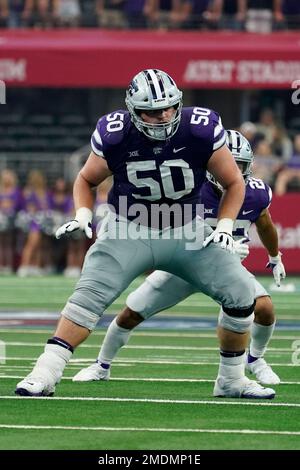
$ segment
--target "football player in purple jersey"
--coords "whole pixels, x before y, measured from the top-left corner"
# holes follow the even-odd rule
[[[75,219],[59,228],[56,234],[57,238],[79,229],[83,230],[88,238],[92,237],[91,221],[94,196],[92,189],[113,174],[114,183],[108,197],[110,209],[94,243],[87,253],[80,278],[73,293],[64,308],[54,336],[48,341],[32,372],[16,386],[16,395],[37,396],[53,394],[74,349],[89,336],[103,312],[139,274],[150,270],[159,269],[180,277],[200,291],[204,292],[222,305],[222,318],[219,325],[220,355],[220,367],[213,394],[217,396],[249,398],[274,398],[275,391],[245,377],[244,366],[248,333],[254,318],[255,292],[253,279],[234,254],[233,225],[245,196],[245,182],[226,143],[226,134],[219,116],[215,111],[201,107],[182,108],[182,93],[169,75],[157,69],[148,69],[136,74],[127,91],[125,100],[128,111],[118,110],[100,118],[91,140],[92,152],[74,182]],[[225,190],[218,208],[218,221],[214,231],[197,213],[201,189],[206,177],[206,171],[210,172]],[[113,328],[122,336],[124,329],[113,322]],[[166,222],[166,212],[156,217],[169,208],[169,219]],[[175,204],[177,213],[170,215]]]
[[[128,296],[127,307],[117,316],[115,323],[120,327],[118,331],[112,322],[105,337],[96,362],[88,367],[83,369],[74,376],[73,381],[109,380],[110,374],[110,366],[112,361],[121,347],[128,342],[131,329],[141,322],[159,312],[176,304],[196,292],[195,287],[178,277],[164,271],[156,271],[147,277],[143,284]],[[247,139],[237,131],[229,130],[227,134],[227,144],[233,155],[244,177],[246,184],[245,199],[233,227],[233,234],[235,241],[235,251],[243,261],[249,253],[249,247],[244,242],[249,240],[248,230],[254,222],[259,236],[269,255],[269,263],[273,270],[275,282],[279,287],[281,279],[285,277],[285,271],[279,250],[277,230],[272,221],[269,210],[272,194],[271,188],[261,180],[251,177],[251,169],[253,161],[253,152]],[[255,293],[256,303],[254,312],[255,318],[251,328],[251,337],[250,348],[246,363],[246,369],[256,375],[257,380],[264,384],[276,384],[281,383],[279,377],[266,362],[263,357],[275,326],[275,316],[272,302],[265,288],[253,277],[255,284]],[[217,223],[218,209],[223,192],[223,188],[210,173],[206,173],[208,180],[202,187],[201,196],[204,207],[204,217],[211,227],[215,227]],[[221,308],[219,322],[222,323],[222,310]]]

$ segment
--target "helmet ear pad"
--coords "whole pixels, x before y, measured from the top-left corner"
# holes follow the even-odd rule
[[[158,140],[165,140],[173,136],[177,130],[180,122],[182,105],[182,93],[177,87],[173,79],[166,73],[156,69],[147,69],[137,74],[132,80],[127,90],[125,101],[133,123],[137,129],[151,139]],[[168,108],[174,107],[176,111],[170,121],[166,123],[154,124],[146,123],[141,117],[141,111],[151,111]]]

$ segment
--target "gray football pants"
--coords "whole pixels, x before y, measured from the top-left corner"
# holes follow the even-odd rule
[[[196,288],[182,279],[167,272],[159,271],[157,270],[148,276],[143,283],[128,296],[126,302],[127,306],[132,310],[139,313],[144,319],[149,318],[155,314],[173,306],[184,300],[191,295],[197,292]],[[249,273],[250,277],[253,279],[255,291],[255,299],[269,295],[265,288],[256,280],[253,274]]]
[[[254,284],[248,272],[241,264],[238,256],[231,254],[212,242],[208,247],[200,249],[204,238],[213,231],[202,219],[195,219],[185,227],[185,231],[179,235],[179,229],[166,229],[159,232],[143,227],[140,232],[140,238],[136,239],[119,237],[111,228],[106,227],[87,253],[81,275],[74,292],[71,296],[62,312],[63,316],[76,323],[91,330],[95,327],[104,310],[121,294],[136,277],[147,271],[156,269],[168,272],[180,277],[191,285],[195,290],[203,292],[227,308],[245,309],[250,307],[254,302]],[[191,244],[191,237],[193,233],[197,234],[202,233],[200,248],[198,243],[198,249],[187,249]],[[119,225],[123,227],[129,223],[120,218]]]

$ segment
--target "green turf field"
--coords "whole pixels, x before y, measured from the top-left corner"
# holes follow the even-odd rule
[[[65,278],[61,276],[53,276],[37,278],[27,278],[21,279],[14,276],[8,276],[6,277],[0,277],[0,310],[4,311],[28,309],[36,311],[60,311],[63,307],[68,297],[72,292],[75,284],[75,280]],[[300,300],[300,278],[290,277],[283,284],[287,291],[271,291],[273,301],[275,305],[278,318],[291,319],[300,320],[299,314]],[[216,303],[208,297],[201,294],[195,294],[166,312],[175,313],[207,316],[211,314],[216,317]],[[137,278],[131,285],[112,305],[108,310],[110,312],[116,312],[124,306],[125,300],[128,294],[142,282],[143,278]],[[273,278],[269,277],[259,278],[263,285],[268,289],[273,283]]]
[[[122,349],[112,369],[111,381],[86,384],[73,383],[70,378],[81,368],[95,359],[104,334],[103,330],[97,330],[75,353],[53,398],[17,398],[13,393],[16,383],[30,371],[35,360],[42,351],[44,342],[52,334],[52,329],[1,327],[0,338],[6,345],[6,361],[0,365],[0,449],[95,449],[99,450],[124,449],[198,450],[211,449],[300,449],[300,394],[299,365],[293,363],[299,356],[292,348],[293,341],[300,338],[299,322],[300,284],[298,279],[289,279],[295,286],[294,292],[275,292],[273,298],[279,322],[285,322],[286,329],[277,329],[271,342],[266,358],[281,378],[282,383],[275,387],[278,396],[273,400],[216,399],[212,397],[213,384],[218,368],[218,347],[214,330],[161,329],[153,330],[139,329],[134,332],[128,346]],[[62,307],[75,282],[58,277],[35,279],[19,279],[8,277],[0,279],[0,308],[4,313],[11,309],[42,311],[57,310]],[[216,316],[217,306],[201,294],[192,297],[168,312],[167,315],[189,315]],[[125,294],[110,308],[116,312],[124,302]],[[268,286],[272,280],[268,278],[262,281]]]

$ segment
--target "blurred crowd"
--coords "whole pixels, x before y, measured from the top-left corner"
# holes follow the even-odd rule
[[[289,29],[300,29],[300,2],[296,0],[0,0],[0,27],[17,28],[27,27],[40,28],[75,27],[128,28],[181,29],[201,29],[212,30],[223,29],[265,33],[276,30]]]
[[[20,277],[33,276],[38,276],[63,272],[66,277],[75,277],[79,276],[85,254],[90,243],[81,231],[76,232],[66,239],[60,240],[55,239],[55,232],[58,227],[74,217],[74,210],[72,192],[70,187],[64,179],[58,177],[52,188],[48,188],[45,175],[39,170],[34,169],[29,172],[25,187],[20,189],[16,172],[10,169],[4,169],[0,174],[0,274],[10,274],[15,271]],[[100,219],[97,215],[99,207],[106,202],[111,182],[108,180],[99,186],[97,190],[95,203],[93,232],[99,229]]]
[[[73,198],[70,185],[62,178],[57,178],[51,188],[48,187],[45,175],[40,170],[32,169],[23,188],[18,183],[17,173],[10,169],[4,169],[0,174],[0,274],[8,274],[16,271],[19,276],[37,276],[62,272],[66,277],[78,277],[85,254],[89,244],[85,236],[79,231],[67,239],[57,240],[54,235],[57,228],[74,216]],[[271,109],[263,109],[258,122],[243,122],[239,129],[252,145],[255,155],[253,170],[253,176],[262,179],[271,186],[275,194],[282,195],[289,191],[300,191],[300,133],[295,133],[292,140],[285,129],[276,119]],[[94,214],[94,234],[99,227],[100,219],[97,215],[97,209],[107,201],[107,195],[112,183],[108,180],[100,185],[97,190]]]
[[[255,156],[253,168],[253,176],[261,179],[271,186],[275,194],[282,195],[289,191],[300,191],[300,133],[295,132],[291,138],[284,126],[277,120],[272,109],[268,108],[264,108],[261,112],[258,122],[254,123],[249,121],[242,123],[239,130],[250,141]]]

